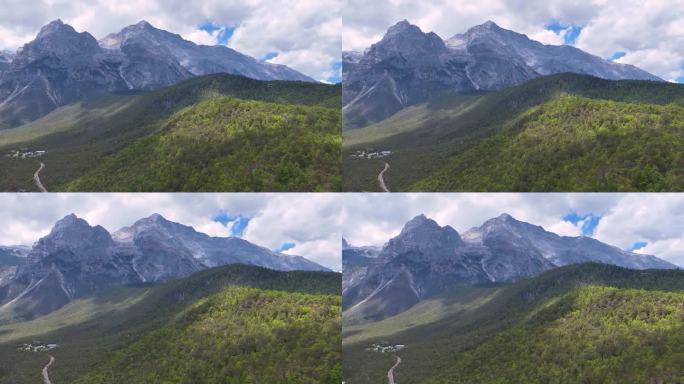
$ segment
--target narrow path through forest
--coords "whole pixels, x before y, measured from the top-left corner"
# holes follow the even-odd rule
[[[52,384],[52,383],[49,377],[48,372],[49,367],[54,363],[55,359],[52,355],[48,355],[50,358],[49,362],[43,367],[42,374],[44,384]]]
[[[402,361],[400,357],[397,356],[397,360],[395,364],[390,369],[387,374],[389,384],[396,384],[394,380],[394,372],[395,368],[397,368],[401,362]]]
[[[384,168],[379,174],[377,178],[380,187],[383,192],[390,192],[385,183],[383,176],[386,171],[390,168],[390,166],[387,162],[383,163],[385,164]]]
[[[40,179],[40,172],[45,168],[45,164],[42,162],[40,162],[40,166],[38,170],[34,173],[34,180],[36,185],[42,193],[43,192],[48,192],[48,191],[43,185]]]

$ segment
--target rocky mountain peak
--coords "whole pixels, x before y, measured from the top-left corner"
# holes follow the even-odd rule
[[[143,29],[150,29],[148,28],[156,29],[147,21],[143,19],[144,20],[142,20],[134,25],[135,27]]]
[[[68,215],[57,221],[53,227],[52,232],[58,232],[68,230],[79,229],[92,228],[85,220],[78,217],[73,213]]]
[[[121,32],[127,32],[128,34],[143,33],[147,33],[156,34],[160,33],[171,36],[179,36],[172,33],[165,31],[161,29],[157,28],[145,20],[144,20],[124,28]]]
[[[65,36],[70,37],[74,37],[80,35],[72,26],[64,23],[59,19],[57,19],[42,27],[35,40],[48,39],[54,39]]]
[[[102,226],[92,226],[85,220],[76,216],[76,215],[72,213],[57,221],[52,230],[49,236],[59,235],[60,236],[71,235],[75,238],[80,235],[93,234],[101,236],[106,234],[105,238],[109,236],[107,231]]]
[[[416,216],[407,222],[402,229],[402,233],[406,233],[418,230],[437,230],[441,228],[434,220],[428,218],[423,214],[421,214]]]
[[[60,19],[55,19],[57,20],[52,21],[41,28],[40,33],[39,31],[38,37],[46,35],[52,33],[64,31],[64,32],[68,32],[77,33],[70,25],[66,24]]]
[[[489,20],[484,23],[478,26],[473,27],[473,29],[480,29],[497,31],[498,30],[503,30],[502,28],[493,21]]]
[[[441,38],[433,32],[425,33],[417,26],[410,23],[406,20],[403,20],[389,28],[381,41],[375,44],[371,47],[371,51],[375,51],[379,54],[390,54],[399,52],[403,55],[421,54],[428,53],[437,53],[447,49]]]
[[[169,222],[165,217],[158,213],[154,213],[148,217],[141,220],[143,221],[155,223],[167,223]]]
[[[195,233],[194,229],[168,220],[160,214],[154,213],[148,217],[137,220],[133,225],[121,229],[113,234],[114,239],[124,242],[134,241],[136,237],[142,234],[162,234],[163,238],[173,237],[178,231]]]
[[[72,213],[57,221],[48,235],[40,239],[28,256],[29,261],[33,261],[40,260],[47,256],[66,250],[73,254],[82,254],[90,255],[94,249],[101,250],[105,249],[114,243],[108,231],[101,226],[91,226],[88,222]],[[97,254],[102,253],[97,250]]]
[[[59,57],[69,58],[75,56],[87,56],[99,52],[100,48],[95,38],[87,32],[78,33],[73,27],[58,19],[44,26],[33,41],[25,45],[21,52],[21,56],[38,57],[48,54],[53,54]]]
[[[147,48],[153,48],[162,45],[164,41],[169,41],[182,42],[183,40],[180,36],[157,28],[144,19],[136,24],[125,27],[120,32],[110,34],[100,41],[100,45],[106,48],[113,49],[118,49],[127,44],[133,42],[141,43],[148,47],[147,41],[154,43]]]
[[[347,249],[351,247],[347,240],[344,238],[342,238],[342,248],[343,250]]]
[[[499,221],[500,222],[511,223],[520,222],[514,218],[514,217],[507,213],[502,213],[497,217],[491,220]]]
[[[398,22],[392,26],[388,28],[388,29],[385,35],[387,37],[392,37],[398,35],[411,33],[416,34],[423,34],[422,30],[417,26],[412,24],[406,19]]]
[[[488,238],[502,236],[509,236],[518,237],[518,236],[534,234],[541,235],[546,234],[546,232],[542,227],[533,225],[516,219],[508,213],[503,213],[497,217],[492,218],[484,222],[480,227],[469,230],[467,238],[471,239],[480,238],[485,241]]]
[[[439,226],[434,220],[427,218],[424,214],[420,214],[409,221],[404,225],[400,234],[389,241],[386,247],[390,254],[399,254],[414,249],[433,249],[437,248],[444,249],[452,249],[458,247],[463,244],[462,240],[457,231],[448,225],[443,227]]]

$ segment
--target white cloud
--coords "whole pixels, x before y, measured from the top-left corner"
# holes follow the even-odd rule
[[[14,50],[33,39],[43,25],[59,17],[78,31],[88,31],[98,39],[144,19],[159,28],[167,30],[199,44],[216,45],[219,31],[208,33],[199,29],[199,25],[210,22],[214,25],[236,27],[234,39],[229,42],[230,46],[244,53],[260,58],[271,52],[278,52],[282,57],[278,61],[317,79],[326,79],[331,66],[340,60],[341,38],[340,31],[342,23],[340,13],[341,0],[198,0],[194,1],[178,0],[73,0],[65,1],[43,0],[28,1],[18,0],[0,0],[0,48]]]
[[[463,193],[454,194],[444,193],[416,194],[355,194],[345,196],[343,214],[343,235],[353,245],[381,245],[398,233],[406,222],[422,212],[442,225],[450,225],[461,233],[474,226],[479,226],[486,220],[506,212],[520,220],[543,226],[546,230],[565,236],[580,236],[584,220],[574,224],[560,219],[573,211],[581,215],[591,213],[602,217],[595,231],[594,237],[601,241],[626,249],[638,241],[645,241],[649,244],[638,252],[652,254],[684,267],[684,194],[588,194],[584,193],[572,194],[555,193],[549,194],[483,193],[479,194]]]
[[[194,30],[190,32],[184,34],[181,36],[185,39],[193,42],[200,45],[206,45],[211,46],[216,44],[218,38],[218,34],[220,33],[222,29],[210,33],[204,30]]]
[[[271,62],[287,65],[305,73],[316,74],[316,79],[323,80],[328,79],[331,66],[341,60],[341,32],[342,22],[340,11],[342,0],[291,0],[282,2],[281,6],[275,6],[269,1],[261,2],[256,13],[244,20],[234,34],[228,45],[237,50],[258,57],[263,57],[270,52],[277,52],[278,56]]]
[[[56,221],[70,213],[86,219],[91,225],[101,225],[111,232],[132,224],[137,220],[158,212],[170,220],[194,227],[198,231],[215,236],[229,236],[232,225],[224,226],[211,220],[218,212],[226,212],[233,216],[240,215],[252,218],[243,238],[272,250],[287,242],[295,243],[296,247],[288,252],[306,257],[332,269],[340,270],[341,266],[339,213],[341,204],[337,195],[327,194],[256,194],[252,193],[216,194],[198,194],[0,194],[0,220],[4,223],[0,230],[0,245],[30,245],[49,232]]]
[[[548,45],[563,45],[565,36],[569,32],[570,28],[569,27],[568,29],[562,30],[558,34],[553,31],[549,30],[542,30],[535,33],[529,35],[528,37],[532,39]]]
[[[644,247],[636,251],[636,253],[658,255],[680,266],[684,266],[684,239],[678,238],[674,238],[672,239],[660,240],[648,244]]]
[[[619,62],[632,64],[668,80],[684,75],[684,7],[680,1],[658,0],[483,0],[475,2],[464,0],[435,0],[418,2],[410,0],[397,0],[377,2],[370,2],[363,0],[348,0],[348,6],[343,9],[343,46],[345,50],[362,51],[380,38],[389,26],[403,19],[407,19],[425,31],[433,31],[443,38],[449,38],[487,20],[493,20],[502,27],[526,34],[530,37],[547,44],[562,44],[565,31],[558,35],[543,28],[554,20],[564,25],[575,25],[583,27],[575,46],[606,59],[619,50],[627,53]]]

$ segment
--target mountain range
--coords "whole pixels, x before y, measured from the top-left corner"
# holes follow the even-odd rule
[[[55,109],[101,92],[126,92],[156,89],[175,84],[196,76],[220,73],[226,73],[245,76],[259,80],[290,80],[314,82],[311,78],[285,66],[262,62],[224,46],[211,46],[197,45],[184,39],[180,36],[154,27],[145,21],[127,27],[98,41],[88,32],[77,33],[74,28],[58,19],[44,26],[33,41],[26,44],[14,54],[5,52],[0,55],[0,129],[16,127],[41,117]]]
[[[545,230],[541,227],[519,221],[507,214],[503,214],[461,234],[449,226],[441,227],[434,221],[421,214],[406,223],[399,235],[389,240],[378,252],[347,246],[343,254],[343,308],[345,312],[345,321],[354,322],[377,320],[403,312],[425,299],[473,285],[511,282],[539,275],[546,271],[559,267],[577,263],[594,262],[634,269],[676,269],[675,265],[654,256],[637,254],[611,246],[589,237],[574,237],[560,236]]]
[[[471,28],[464,33],[445,39],[432,32],[426,33],[405,19],[389,28],[381,40],[362,52],[343,52],[343,103],[344,127],[348,129],[359,128],[385,119],[406,107],[436,99],[450,94],[497,90],[523,83],[538,77],[568,72],[588,75],[611,80],[627,79],[661,81],[658,77],[631,65],[616,63],[602,59],[574,47],[566,45],[560,46],[546,45],[530,39],[526,36],[500,27],[492,21]]]
[[[191,227],[169,221],[157,214],[137,221],[132,225],[111,234],[101,226],[91,226],[86,221],[71,214],[58,221],[49,234],[36,242],[24,261],[17,265],[13,274],[4,278],[0,287],[0,316],[3,320],[24,319],[46,314],[58,309],[71,301],[115,286],[146,283],[156,283],[187,276],[204,269],[231,264],[245,264],[283,271],[301,270],[314,271],[326,271],[327,269],[302,257],[273,252],[242,239],[212,237],[196,231]]]

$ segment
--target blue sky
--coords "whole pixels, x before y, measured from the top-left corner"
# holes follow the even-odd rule
[[[642,241],[637,241],[631,246],[626,249],[628,251],[636,251],[645,247],[648,245],[648,242]]]
[[[221,224],[227,227],[231,223],[231,236],[238,237],[242,237],[250,221],[250,218],[242,215],[237,215],[233,216],[226,212],[220,212],[212,217],[212,220]]]
[[[234,237],[243,237],[250,222],[251,218],[240,214],[236,215],[232,215],[224,211],[220,211],[211,218],[212,221],[219,223],[226,227],[230,226],[230,234]],[[295,248],[296,244],[294,242],[288,241],[273,249],[274,252],[284,252],[289,250]]]
[[[608,59],[609,61],[613,61],[621,58],[625,56],[626,54],[626,52],[622,51],[615,51]]]
[[[292,242],[286,242],[281,245],[273,250],[275,252],[282,252],[295,248],[296,244]]]
[[[236,27],[226,26],[222,26],[214,24],[210,22],[206,22],[199,25],[198,28],[199,29],[213,35],[216,34],[216,44],[223,45],[227,45],[234,33]]]
[[[562,220],[573,224],[580,227],[582,236],[593,236],[595,229],[600,222],[601,216],[590,213],[583,214],[579,214],[576,212],[571,212],[561,217]]]
[[[563,24],[556,20],[554,20],[545,26],[545,29],[552,31],[557,35],[561,36],[562,34],[564,40],[564,44],[570,45],[574,45],[576,41],[582,30],[582,27],[575,25],[570,24],[570,25]]]
[[[235,26],[222,25],[207,21],[196,26],[198,29],[205,32],[210,35],[209,40],[204,42],[207,44],[211,43],[219,45],[225,45],[229,46],[232,38],[236,30],[240,27],[239,25]],[[329,72],[333,74],[318,80],[330,83],[341,83],[341,69],[342,65],[341,61],[336,61],[330,65]],[[277,58],[281,55],[281,52],[275,51],[269,51],[256,58],[262,61],[277,62]]]

